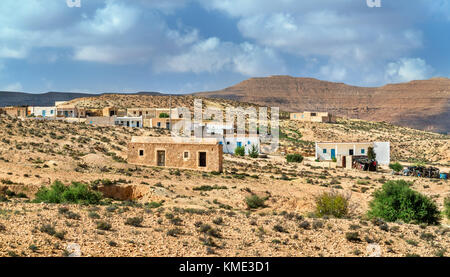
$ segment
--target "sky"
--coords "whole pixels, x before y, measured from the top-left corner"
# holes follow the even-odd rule
[[[181,0],[80,0],[80,8],[69,3],[78,0],[0,0],[0,90],[40,93],[50,91],[88,92],[92,93],[154,91],[169,93],[187,93],[222,89],[252,77],[262,77],[274,75],[289,75],[299,77],[308,77],[360,86],[381,86],[385,84],[440,77],[450,77],[450,0],[380,0],[381,7],[369,7],[368,3],[376,0]]]

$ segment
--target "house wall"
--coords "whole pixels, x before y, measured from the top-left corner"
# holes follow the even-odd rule
[[[342,161],[342,156],[350,156],[350,150],[353,150],[353,156],[366,156],[368,151],[368,147],[373,147],[376,155],[376,158],[379,164],[386,165],[390,163],[390,142],[368,142],[366,143],[316,143],[316,159],[323,160],[332,160],[331,153],[333,148],[334,149],[338,163]],[[326,150],[324,154],[325,148]],[[348,157],[347,162],[348,164]]]
[[[165,167],[185,169],[191,169],[205,171],[213,171],[222,172],[223,154],[222,145],[216,144],[201,144],[179,143],[152,143],[130,142],[128,145],[128,163],[132,164],[152,166],[157,166],[157,150],[165,150]],[[206,152],[206,167],[199,167],[199,152]],[[184,158],[184,152],[189,151],[189,158]],[[143,157],[139,155],[140,149],[144,151]]]
[[[118,109],[114,107],[107,107],[102,110],[102,115],[103,117],[107,117],[118,116]]]
[[[104,117],[87,117],[86,120],[86,124],[88,124],[100,126],[114,126],[115,124],[115,117],[113,116],[106,116],[108,117],[102,116]]]
[[[245,153],[248,154],[252,147],[252,145],[256,145],[259,153],[260,153],[260,141],[259,136],[215,136],[218,140],[220,142],[218,143],[223,145],[223,152],[226,153],[230,154],[234,154],[235,150],[237,148],[239,141],[240,143],[242,144],[240,145],[245,147]]]
[[[33,115],[37,117],[55,117],[56,115],[56,107],[28,107],[28,109],[27,111],[29,116]]]
[[[319,158],[321,160],[332,160],[331,154],[333,148],[337,156],[343,156],[350,155],[350,150],[353,150],[353,155],[358,156],[363,155],[367,155],[368,147],[373,146],[373,143],[364,143],[346,144],[338,143],[332,144],[316,143],[316,158]],[[324,154],[324,150],[326,150],[325,152]]]
[[[5,114],[6,114],[12,117],[26,117],[27,115],[27,107],[5,107],[4,109],[3,107]]]
[[[290,113],[290,119],[293,120],[303,121],[314,122],[322,122],[331,123],[336,122],[336,117],[327,112],[304,112],[302,113]]]
[[[115,125],[127,127],[131,127],[142,128],[143,126],[143,121],[142,117],[116,117],[115,121]],[[126,123],[129,122],[129,124]]]
[[[144,127],[155,128],[167,128],[167,126],[166,124],[171,122],[172,124],[172,126],[183,119],[178,119],[160,118],[144,118],[143,121]],[[158,124],[159,122],[159,126]]]

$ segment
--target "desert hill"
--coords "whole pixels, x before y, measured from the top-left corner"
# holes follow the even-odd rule
[[[434,78],[427,80],[396,84],[390,84],[380,87],[360,87],[308,78],[303,78],[287,76],[272,76],[264,78],[251,78],[233,86],[217,91],[197,93],[193,95],[214,98],[229,99],[254,103],[265,106],[277,106],[284,110],[293,112],[306,110],[315,111],[329,111],[339,116],[374,121],[385,121],[400,125],[419,129],[445,133],[450,132],[450,78]]]
[[[39,106],[53,106],[55,103],[55,101],[69,101],[77,98],[98,96],[104,94],[94,94],[74,92],[50,92],[39,94],[28,93],[20,92],[0,91],[0,107],[5,106],[20,106],[24,105]],[[131,95],[160,95],[160,92],[139,92]]]

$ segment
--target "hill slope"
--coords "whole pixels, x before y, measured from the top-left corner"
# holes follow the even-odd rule
[[[215,98],[229,99],[254,103],[266,106],[278,106],[283,110],[295,112],[304,110],[323,111],[328,111],[340,116],[375,121],[386,121],[404,126],[425,130],[446,133],[450,132],[450,86],[450,78],[441,78],[397,84],[391,84],[381,87],[372,88],[351,86],[341,83],[335,83],[309,78],[303,78],[287,76],[272,76],[264,78],[252,78],[230,87],[217,91],[197,93],[193,95]]]

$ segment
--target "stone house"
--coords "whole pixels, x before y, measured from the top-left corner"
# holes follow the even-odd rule
[[[327,112],[312,112],[306,111],[302,113],[290,113],[290,120],[294,120],[310,122],[336,123],[336,117],[333,115]]]
[[[28,112],[28,108],[25,106],[12,106],[10,107],[4,107],[3,109],[4,113],[12,117],[27,117]]]
[[[390,161],[390,142],[315,142],[315,158],[322,161],[330,161],[335,159],[339,166],[347,168],[351,165],[353,157],[360,156],[367,156],[368,150],[369,147],[373,147],[376,155],[376,159],[379,164],[385,165],[389,165]]]
[[[222,147],[216,139],[177,138],[169,137],[132,137],[131,141],[128,145],[128,163],[132,164],[187,169],[222,172],[223,168],[223,152]]]

